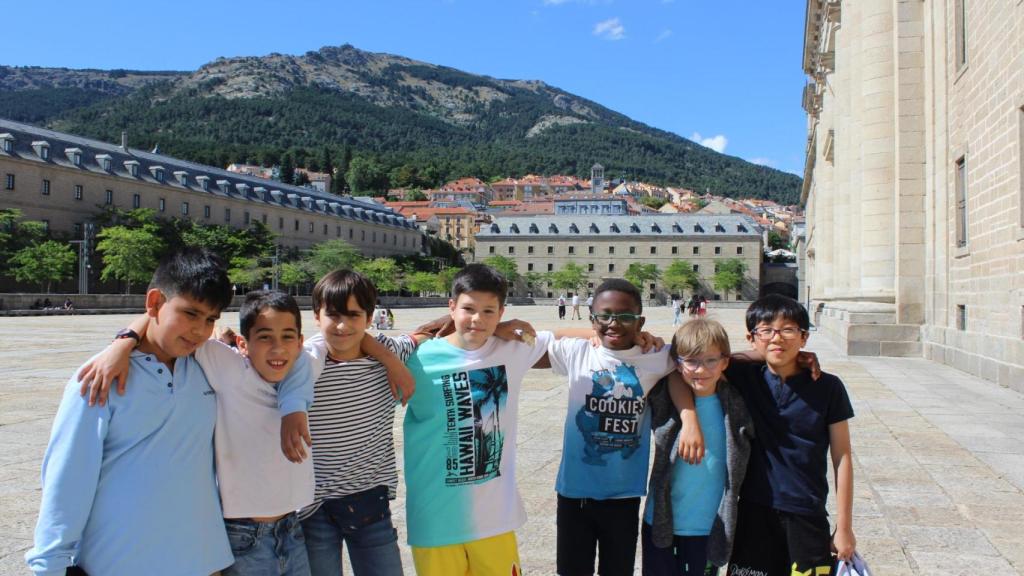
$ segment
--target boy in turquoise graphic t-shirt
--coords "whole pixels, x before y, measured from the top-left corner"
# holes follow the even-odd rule
[[[416,381],[416,394],[410,399],[404,425],[404,449],[408,535],[418,576],[521,574],[515,531],[527,518],[515,479],[519,393],[525,372],[545,355],[552,335],[545,331],[523,341],[493,338],[504,311],[507,283],[500,273],[483,264],[468,265],[455,277],[449,307],[455,330],[450,336],[424,342],[409,359],[408,366]]]

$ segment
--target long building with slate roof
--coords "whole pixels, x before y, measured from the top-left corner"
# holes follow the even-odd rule
[[[129,148],[124,140],[121,146],[0,119],[0,207],[20,209],[26,219],[43,221],[50,230],[81,238],[83,225],[107,206],[124,209],[151,208],[161,217],[183,218],[206,224],[228,225],[239,229],[259,220],[269,228],[282,246],[304,248],[336,238],[350,243],[366,256],[388,256],[416,253],[422,249],[422,234],[413,222],[374,201],[325,194],[316,190],[240,174],[163,155]]]
[[[622,277],[631,263],[655,264],[661,272],[676,260],[686,260],[701,277],[700,293],[711,299],[753,299],[758,293],[764,233],[749,217],[742,215],[662,214],[637,216],[629,215],[606,216],[577,214],[566,216],[497,216],[492,224],[482,226],[476,237],[476,259],[482,261],[491,256],[503,256],[515,260],[520,275],[558,271],[569,262],[582,266],[588,275],[586,292],[592,292],[603,279]],[[722,294],[715,291],[712,279],[718,263],[731,258],[741,259],[747,266],[747,276],[744,289],[739,293]],[[526,295],[529,291],[540,297],[558,297],[557,290],[545,284],[530,286],[522,279],[515,288],[516,295]],[[643,297],[653,300],[666,300],[672,296],[659,279],[643,287]]]

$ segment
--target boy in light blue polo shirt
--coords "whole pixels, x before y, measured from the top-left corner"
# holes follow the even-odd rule
[[[203,249],[184,249],[166,258],[157,269],[145,298],[149,324],[132,357],[126,394],[112,395],[104,406],[92,406],[81,395],[77,372],[68,383],[56,417],[42,467],[43,493],[34,547],[26,553],[26,561],[35,574],[61,575],[74,566],[94,576],[144,575],[209,575],[234,563],[225,530],[214,474],[213,434],[217,413],[217,398],[192,353],[209,338],[220,312],[231,300],[231,287],[223,260]],[[138,338],[137,334],[125,331],[118,336]]]

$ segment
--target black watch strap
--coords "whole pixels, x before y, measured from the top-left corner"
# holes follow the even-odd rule
[[[118,331],[115,335],[115,340],[129,338],[134,339],[138,344],[141,340],[139,334],[133,330],[129,328],[125,328]]]

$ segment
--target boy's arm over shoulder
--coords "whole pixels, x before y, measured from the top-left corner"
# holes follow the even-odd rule
[[[277,386],[277,396],[279,412],[283,416],[296,412],[307,412],[312,404],[314,397],[314,377],[312,367],[313,361],[310,355],[304,353],[297,356],[295,364],[284,379]]]
[[[587,335],[578,337],[562,336],[557,332],[550,337],[547,349],[547,358],[554,373],[560,375],[568,375],[570,366],[574,365],[574,360],[580,355],[585,353],[591,345]]]
[[[211,338],[199,346],[194,353],[195,359],[202,369],[210,386],[217,392],[221,392],[228,381],[235,379],[236,375],[241,374],[245,364],[245,359],[236,349],[218,340]]]
[[[27,564],[36,574],[63,575],[79,552],[78,547],[92,508],[100,472],[111,410],[110,406],[88,406],[88,401],[79,394],[79,381],[73,377],[67,385],[56,416],[42,466],[42,498],[33,547],[25,556]]]

